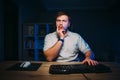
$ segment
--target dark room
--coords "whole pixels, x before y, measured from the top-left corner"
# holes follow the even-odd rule
[[[42,79],[51,80],[102,80],[100,79],[109,80],[114,80],[112,79],[119,80],[120,78],[119,70],[120,64],[120,8],[120,0],[0,0],[0,69],[0,79],[11,79],[10,78],[16,80],[23,79],[39,80],[37,79],[44,80]],[[53,71],[49,72],[51,69],[50,65],[61,64],[65,65],[70,64],[72,65],[76,63],[77,64],[83,64],[90,66],[96,66],[100,64],[103,66],[110,67],[111,71],[106,72],[103,70],[97,72],[101,74],[97,74],[92,72],[87,73],[87,71],[81,73],[78,68],[77,74],[73,71],[75,73],[69,72],[59,73]],[[27,64],[26,63],[30,64],[25,68],[21,68],[21,65]],[[61,12],[62,16],[58,14],[56,17],[57,12]],[[66,18],[67,16],[67,20],[63,20]],[[69,74],[75,74],[73,75],[67,75]],[[78,56],[80,58],[78,61]],[[111,76],[113,72],[113,77]],[[21,76],[19,78],[19,75],[23,75]],[[20,78],[23,76],[25,78]],[[67,12],[69,15],[68,17]],[[51,75],[56,74],[58,75]],[[16,77],[13,76],[16,75]]]

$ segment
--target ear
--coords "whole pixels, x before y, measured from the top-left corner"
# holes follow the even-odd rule
[[[71,32],[71,23],[69,21],[68,28]]]
[[[68,27],[70,27],[71,23],[69,21]]]

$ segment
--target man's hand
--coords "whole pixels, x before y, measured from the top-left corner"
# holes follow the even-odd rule
[[[63,39],[64,39],[66,32],[63,28],[64,27],[60,26],[57,28],[57,33],[60,38]]]
[[[88,63],[86,64],[94,66],[100,63],[98,63],[98,62],[89,58],[85,58],[82,62],[82,64]]]

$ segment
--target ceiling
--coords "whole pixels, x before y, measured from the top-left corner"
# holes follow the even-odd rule
[[[60,9],[69,10],[87,10],[102,9],[111,9],[111,8],[115,9],[115,8],[119,9],[120,7],[120,0],[11,0],[14,1],[18,4],[20,4],[26,7],[33,7],[37,8],[36,7],[42,10],[55,10],[59,9],[60,11]]]
[[[110,8],[112,6],[116,5],[118,1],[119,0],[42,0],[42,2],[45,8],[49,10],[62,9],[66,9],[71,10],[75,9],[74,10],[89,9],[103,9]]]

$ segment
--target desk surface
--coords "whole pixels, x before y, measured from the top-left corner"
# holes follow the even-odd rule
[[[6,69],[15,64],[21,61],[6,61],[1,63],[0,64],[0,79],[3,80],[25,80],[23,79],[28,80],[103,80],[101,79],[106,80],[120,80],[120,65],[119,63],[111,62],[101,62],[101,63],[106,65],[110,67],[112,70],[112,72],[110,73],[93,73],[77,74],[61,74],[63,75],[57,74],[55,75],[49,74],[49,66],[52,64],[80,64],[80,62],[61,62],[63,63],[55,62],[37,62],[33,61],[33,63],[42,63],[42,64],[37,71],[7,71]]]

